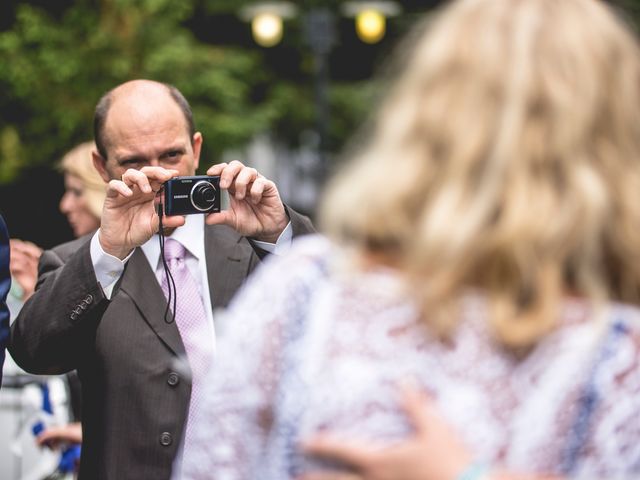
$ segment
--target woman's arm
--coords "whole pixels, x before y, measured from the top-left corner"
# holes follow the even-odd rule
[[[321,458],[339,462],[347,466],[351,472],[327,472],[306,474],[297,480],[553,480],[561,480],[557,477],[545,475],[525,474],[503,471],[499,467],[476,463],[470,451],[465,445],[460,437],[438,412],[432,399],[410,387],[405,386],[402,390],[403,407],[414,429],[414,434],[406,440],[390,447],[382,448],[372,444],[348,442],[326,435],[313,437],[303,444],[303,448],[307,454]]]

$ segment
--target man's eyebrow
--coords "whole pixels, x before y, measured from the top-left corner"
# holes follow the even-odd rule
[[[140,155],[124,155],[124,156],[117,158],[116,157],[116,162],[120,165],[122,165],[126,163],[135,162],[137,163],[145,161],[144,157]]]

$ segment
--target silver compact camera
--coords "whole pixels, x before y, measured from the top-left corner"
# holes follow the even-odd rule
[[[180,177],[175,177],[164,183],[164,214],[168,216],[219,212],[221,208],[220,190],[219,186],[220,176],[184,176]]]

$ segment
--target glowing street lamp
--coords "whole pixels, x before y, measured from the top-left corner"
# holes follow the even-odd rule
[[[253,37],[258,44],[264,47],[271,47],[277,44],[281,41],[283,33],[283,25],[282,18],[274,13],[265,12],[257,15],[252,21],[251,25]]]
[[[364,42],[370,44],[374,44],[380,41],[384,36],[386,32],[386,18],[400,14],[400,6],[394,1],[383,0],[379,1],[354,1],[346,2],[343,7],[343,11],[346,16],[355,17],[356,31],[359,38]]]
[[[276,45],[281,41],[283,34],[283,20],[292,17],[296,14],[296,7],[292,4],[288,2],[265,2],[247,6],[240,11],[240,16],[243,20],[251,22],[252,35],[257,44],[264,47],[272,47]]]
[[[379,42],[384,36],[386,28],[386,19],[384,15],[377,10],[367,9],[368,10],[363,10],[356,15],[356,31],[359,38],[366,43],[373,44]]]

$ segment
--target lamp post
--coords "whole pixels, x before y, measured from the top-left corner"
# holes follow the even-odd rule
[[[329,54],[336,41],[335,18],[332,12],[327,9],[320,8],[310,10],[306,16],[306,30],[307,40],[313,54],[314,82],[316,113],[316,126],[318,137],[318,143],[317,147],[319,159],[317,178],[320,185],[324,180],[327,164],[327,155],[329,147],[328,136],[328,128],[330,115],[328,98],[329,80]]]
[[[316,116],[316,149],[318,161],[314,174],[318,184],[323,184],[326,173],[329,148],[329,123],[330,119],[329,102],[329,55],[337,40],[336,25],[336,15],[327,8],[316,7],[305,11],[303,15],[306,39],[313,56],[314,93]],[[282,37],[282,19],[291,18],[297,14],[298,9],[293,3],[286,1],[273,1],[254,4],[244,8],[240,14],[243,19],[251,22],[254,41],[265,48],[277,45]],[[378,43],[384,36],[386,29],[386,17],[398,15],[401,7],[393,0],[358,1],[345,2],[342,7],[342,15],[355,18],[356,31],[361,41],[370,44]]]

